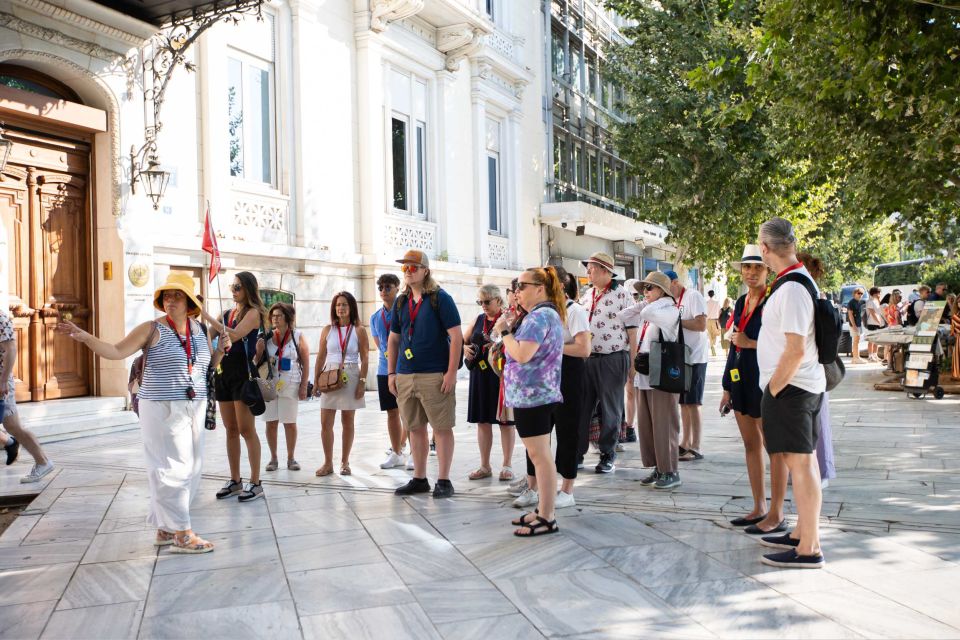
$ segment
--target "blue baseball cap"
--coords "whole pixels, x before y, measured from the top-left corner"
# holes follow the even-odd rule
[[[676,272],[671,270],[670,270],[662,272],[672,281],[677,280],[679,280],[678,276]]]

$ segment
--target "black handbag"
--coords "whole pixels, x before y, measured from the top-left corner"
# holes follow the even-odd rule
[[[650,372],[650,353],[643,353],[637,352],[634,362],[634,368],[636,372],[642,375],[648,376]]]
[[[248,371],[248,380],[244,382],[241,391],[241,399],[254,416],[259,416],[265,413],[266,408],[258,377],[255,375],[251,360],[248,355],[247,346],[247,339],[243,337],[244,355]]]
[[[668,393],[677,394],[684,392],[687,388],[691,377],[688,371],[688,366],[686,362],[686,351],[680,314],[678,314],[678,336],[676,341],[664,341],[662,332],[657,340],[651,343],[650,362],[650,383],[651,387]]]

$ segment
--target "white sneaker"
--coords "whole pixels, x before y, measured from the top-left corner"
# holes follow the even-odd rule
[[[406,457],[406,462],[405,469],[410,471],[415,470],[415,464],[412,455],[410,455]]]
[[[524,508],[533,506],[538,504],[539,498],[537,491],[528,488],[512,502],[513,507]]]
[[[563,491],[558,491],[555,504],[555,508],[558,509],[572,507],[576,506],[574,496]]]
[[[48,459],[46,463],[42,465],[38,464],[34,464],[29,474],[26,475],[20,478],[20,483],[31,483],[38,482],[53,470],[54,466],[51,460]]]
[[[828,488],[829,484],[829,479],[825,478],[821,479],[821,489],[825,489]]]
[[[406,461],[401,455],[394,453],[391,448],[385,460],[379,465],[381,469],[389,469],[404,466]]]
[[[525,475],[518,480],[510,484],[507,488],[507,492],[511,495],[515,497],[519,496],[526,490],[528,486],[527,481],[527,476]]]

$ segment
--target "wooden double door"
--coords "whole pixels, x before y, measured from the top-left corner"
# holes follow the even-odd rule
[[[91,359],[87,348],[54,331],[61,315],[89,332],[92,325],[90,267],[90,213],[89,200],[90,146],[86,141],[60,138],[27,130],[14,129],[9,126],[3,134],[14,143],[0,182],[0,208],[6,245],[5,276],[8,280],[9,310],[18,343],[18,357],[14,371],[18,403],[89,395],[91,388]]]

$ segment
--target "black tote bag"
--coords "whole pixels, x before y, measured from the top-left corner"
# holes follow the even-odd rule
[[[688,389],[691,376],[687,363],[686,352],[680,314],[678,314],[678,324],[677,341],[664,341],[662,331],[657,340],[651,343],[649,366],[651,387],[665,392],[678,394]]]

